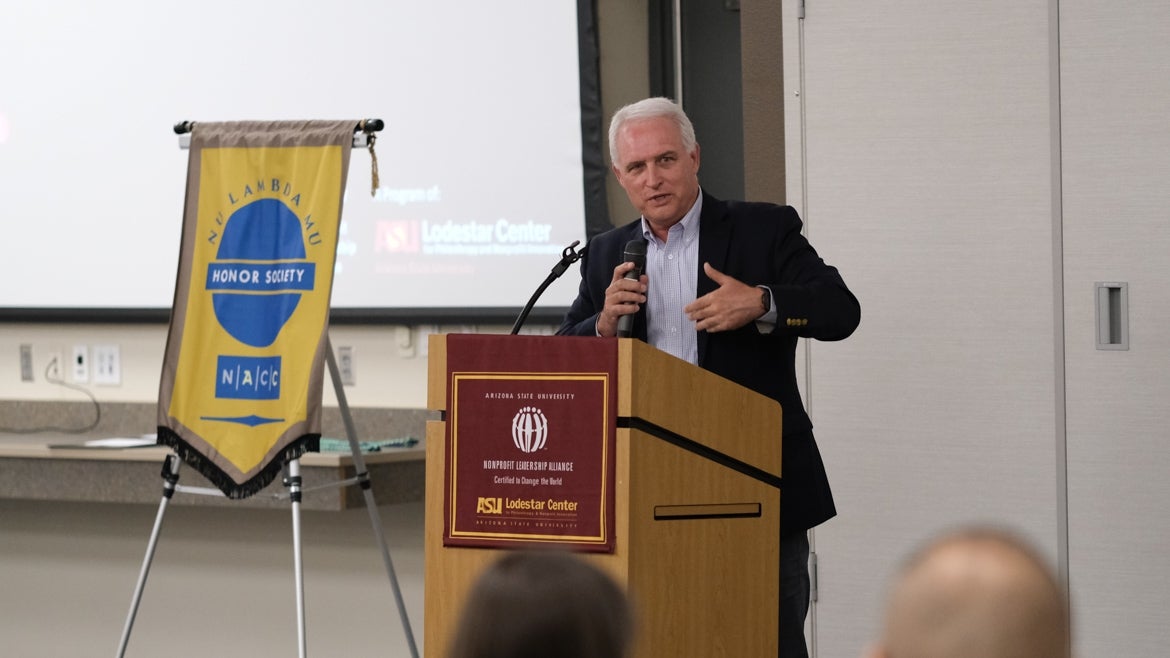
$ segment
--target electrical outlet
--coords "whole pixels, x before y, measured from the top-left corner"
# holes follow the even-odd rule
[[[21,378],[21,382],[30,382],[34,381],[33,363],[33,354],[32,345],[28,344],[21,344],[19,347],[19,358]]]
[[[118,386],[121,382],[120,349],[119,345],[94,345],[92,350],[93,354],[93,384]]]
[[[397,353],[400,358],[411,358],[415,356],[416,348],[415,349],[413,330],[408,326],[397,326],[392,330],[395,337],[394,341],[397,348]]]
[[[62,382],[65,380],[65,363],[61,349],[58,347],[51,347],[45,353],[44,368],[42,370],[47,381]]]
[[[356,383],[354,364],[354,355],[352,346],[340,346],[338,349],[337,362],[338,360],[338,368],[343,386],[354,386]]]
[[[73,355],[71,363],[72,382],[79,384],[89,383],[89,367],[90,363],[88,346],[84,345],[75,345],[73,348]]]

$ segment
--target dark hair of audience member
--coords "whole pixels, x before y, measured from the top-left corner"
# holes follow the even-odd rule
[[[461,614],[448,658],[622,658],[628,655],[633,637],[633,616],[626,594],[611,577],[581,557],[564,551],[544,550],[528,550],[508,553],[487,568],[475,582]]]

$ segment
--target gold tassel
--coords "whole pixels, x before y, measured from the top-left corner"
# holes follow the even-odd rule
[[[372,133],[367,133],[368,137],[368,148],[371,159],[371,197],[375,196],[380,184],[378,169],[378,163],[375,148],[376,134]]]

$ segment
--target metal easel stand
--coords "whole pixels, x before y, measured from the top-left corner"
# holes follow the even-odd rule
[[[330,488],[357,485],[361,487],[375,538],[381,552],[412,658],[418,658],[419,655],[400,587],[385,538],[380,516],[373,496],[372,487],[343,388],[331,341],[326,338],[326,358],[354,461],[355,477],[306,488],[302,484],[299,459],[290,460],[286,466],[286,475],[283,481],[289,493],[274,495],[278,499],[287,499],[291,501],[294,553],[294,571],[298,640],[298,657],[307,657],[300,506],[304,492]],[[158,541],[165,512],[171,498],[175,492],[203,495],[222,496],[222,492],[213,488],[178,485],[180,460],[176,454],[166,456],[162,469],[163,493],[121,638],[117,656],[124,658],[126,649]]]

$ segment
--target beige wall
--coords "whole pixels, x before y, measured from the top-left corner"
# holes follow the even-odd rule
[[[127,650],[126,657],[297,656],[297,636],[291,522],[287,511],[173,506],[167,512],[158,547]],[[17,658],[99,658],[115,656],[156,512],[155,506],[102,503],[77,503],[0,500],[0,629],[1,655]],[[341,512],[308,512],[302,515],[307,644],[309,656],[410,656],[390,584],[364,509]],[[423,581],[422,502],[380,507],[380,514],[413,631],[421,646]]]
[[[0,351],[5,357],[0,365],[0,399],[77,401],[86,399],[82,392],[45,381],[44,372],[50,354],[58,354],[68,361],[77,345],[118,345],[121,356],[122,382],[115,386],[88,383],[83,386],[100,401],[123,402],[156,402],[168,327],[157,324],[71,324],[67,325],[0,323]],[[334,326],[329,333],[335,349],[341,346],[353,347],[356,386],[346,387],[346,399],[352,407],[425,408],[426,360],[426,336],[430,333],[470,332],[506,333],[511,327],[493,326],[474,327],[465,325],[381,326]],[[19,347],[23,344],[33,345],[35,382],[21,382],[18,365]],[[336,406],[336,399],[332,386],[327,383],[324,400],[326,406]],[[534,325],[525,329],[534,332],[552,331],[551,327]],[[66,382],[73,383],[71,370],[65,367]]]
[[[600,53],[602,108],[606,121],[603,127],[605,162],[609,164],[608,137],[608,117],[623,105],[642,99],[649,94],[649,68],[647,60],[648,0],[602,0],[598,2],[599,45]],[[607,178],[607,195],[611,224],[622,225],[639,216],[611,173]]]

